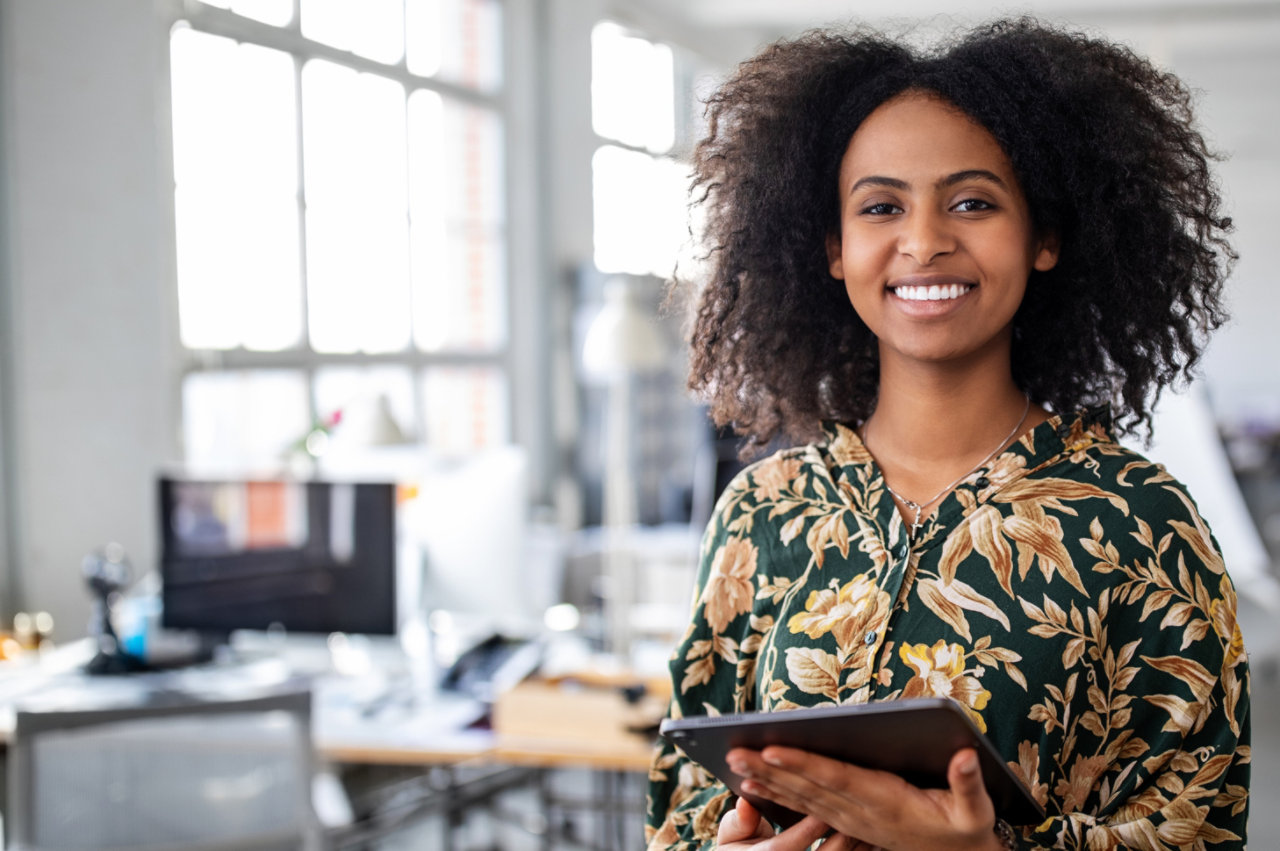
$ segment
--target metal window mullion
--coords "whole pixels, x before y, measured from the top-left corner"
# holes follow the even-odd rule
[[[412,92],[406,87],[404,98],[405,120],[405,139],[406,173],[408,177],[405,184],[405,215],[407,230],[407,241],[409,277],[407,281],[411,332],[408,349],[415,354],[420,351],[417,344],[417,315],[415,311],[415,294],[413,284],[415,271],[413,246],[414,226],[411,186],[413,181],[413,168],[409,104]],[[415,364],[411,366],[411,385],[415,432],[420,443],[427,440],[427,418],[425,408],[425,394],[423,387],[426,365]],[[407,27],[404,46],[407,56]]]
[[[384,63],[302,37],[298,15],[290,27],[278,27],[250,20],[231,12],[201,4],[189,10],[185,17],[192,27],[201,31],[286,52],[304,60],[321,59],[360,71],[396,80],[409,88],[425,88],[468,103],[493,109],[502,109],[503,91],[484,92],[460,84],[410,73],[404,56],[395,64]]]
[[[386,366],[401,366],[418,369],[440,366],[510,368],[510,350],[439,352],[424,352],[412,349],[381,353],[324,353],[300,349],[276,351],[257,351],[240,348],[232,350],[188,350],[183,373],[267,369],[282,369],[303,370],[333,366],[367,367]]]
[[[295,80],[295,110],[297,181],[298,250],[299,278],[300,286],[298,307],[301,312],[301,337],[297,350],[304,355],[315,352],[311,346],[309,304],[309,268],[307,258],[308,234],[306,213],[307,209],[303,104],[303,79],[302,70],[306,60],[294,54],[293,61]],[[315,422],[319,417],[316,398],[314,361],[307,359],[311,364],[303,368],[306,377],[308,413],[310,421]],[[296,12],[301,0],[294,0]],[[298,25],[297,14],[293,24]]]

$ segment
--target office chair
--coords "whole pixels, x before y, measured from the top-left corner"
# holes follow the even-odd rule
[[[24,851],[128,848],[137,851],[229,851],[233,849],[320,849],[322,833],[311,802],[313,766],[309,691],[288,691],[248,699],[216,700],[166,694],[164,702],[125,708],[18,712],[8,757],[8,806],[10,849]]]

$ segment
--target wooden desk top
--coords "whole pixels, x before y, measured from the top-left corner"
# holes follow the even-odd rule
[[[494,708],[494,758],[504,763],[548,767],[574,766],[625,771],[648,771],[656,739],[656,733],[636,733],[627,729],[627,725],[655,721],[666,704],[649,698],[634,706],[627,703],[620,690],[551,683],[531,679],[500,696]]]

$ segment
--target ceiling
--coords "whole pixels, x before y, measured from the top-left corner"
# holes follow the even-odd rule
[[[822,24],[854,18],[875,23],[946,16],[953,19],[978,20],[1012,14],[1030,13],[1051,18],[1086,20],[1092,22],[1139,23],[1270,18],[1280,18],[1280,3],[1275,0],[1202,0],[1195,2],[1160,0],[1042,0],[996,3],[979,0],[632,0],[639,5],[647,5],[699,27],[746,29],[783,34]]]
[[[695,38],[699,52],[730,67],[755,52],[763,43],[816,26],[857,21],[894,30],[909,27],[926,40],[931,33],[995,18],[1027,13],[1093,31],[1128,44],[1163,67],[1172,69],[1203,95],[1199,107],[1213,143],[1237,158],[1277,162],[1274,141],[1280,130],[1280,40],[1280,0],[1027,0],[991,3],[980,0],[613,0],[613,9],[655,35],[687,43]]]

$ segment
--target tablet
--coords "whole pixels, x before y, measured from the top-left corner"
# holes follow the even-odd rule
[[[802,815],[772,802],[741,793],[742,778],[729,770],[724,757],[735,746],[758,750],[770,745],[793,747],[870,768],[892,772],[921,788],[946,788],[949,759],[958,750],[969,745],[976,748],[985,785],[999,817],[1014,825],[1040,823],[1045,817],[1043,810],[958,703],[937,697],[777,711],[663,720],[660,733],[776,823],[790,826]]]

